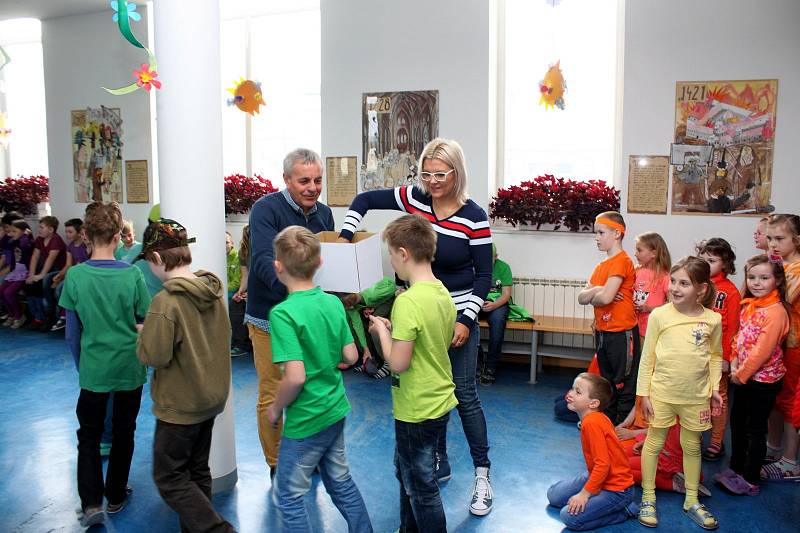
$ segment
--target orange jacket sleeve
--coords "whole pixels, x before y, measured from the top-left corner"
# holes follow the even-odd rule
[[[597,494],[601,492],[603,485],[611,470],[611,459],[602,429],[598,424],[591,423],[581,429],[585,432],[583,438],[583,451],[589,473],[589,477],[583,488],[592,494]]]
[[[730,361],[732,357],[732,342],[739,328],[740,308],[741,297],[737,289],[727,293],[727,298],[725,312],[722,318],[722,339],[723,357],[725,361]]]

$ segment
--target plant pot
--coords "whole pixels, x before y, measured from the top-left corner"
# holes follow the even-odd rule
[[[250,213],[249,212],[245,213],[238,213],[226,215],[226,223],[240,223],[247,224],[249,221],[249,217]]]
[[[592,235],[593,231],[591,230],[582,230],[574,232],[564,225],[559,225],[557,228],[555,224],[541,224],[538,229],[535,225],[524,225],[520,224],[514,226],[502,219],[497,219],[491,222],[491,227],[492,231],[507,232],[526,232],[549,233],[586,234]]]

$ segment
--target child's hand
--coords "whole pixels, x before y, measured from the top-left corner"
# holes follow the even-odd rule
[[[31,274],[30,273],[26,279],[26,284],[30,284],[34,283],[34,276]]]
[[[64,277],[60,271],[59,273],[54,276],[52,280],[52,285],[54,286],[61,282]]]
[[[624,297],[621,292],[618,292],[614,297],[614,301],[617,302],[622,301]]]
[[[631,430],[625,427],[618,426],[614,429],[619,440],[625,440],[635,438],[636,434]]]
[[[585,490],[581,490],[580,492],[572,496],[568,501],[567,505],[569,514],[574,515],[580,514],[584,511],[590,496]]]
[[[342,301],[346,309],[351,309],[363,301],[359,293],[351,293],[342,297]]]
[[[137,323],[135,327],[136,327],[137,333],[141,333],[143,329],[143,324],[141,324]]]
[[[637,313],[643,314],[652,312],[653,308],[645,304],[638,304],[634,306]]]
[[[372,359],[372,357],[371,353],[367,347],[364,347],[363,352],[363,359],[365,363],[368,360]]]
[[[722,372],[730,372],[730,362],[723,360],[722,363]]]
[[[276,410],[274,404],[270,404],[267,408],[266,412],[268,420],[271,426],[276,427],[281,416],[282,412]]]
[[[482,308],[483,311],[488,313],[492,311],[497,308],[495,302],[488,301],[484,301]]]
[[[717,416],[721,415],[724,402],[722,397],[718,391],[712,391],[711,400],[711,412],[712,416]]]
[[[645,418],[650,423],[653,417],[654,413],[653,408],[651,402],[647,396],[640,396],[641,400],[640,404],[642,409],[642,412]]]
[[[391,331],[392,326],[390,321],[383,317],[379,317],[374,315],[370,315],[369,318],[370,322],[369,329],[370,333],[375,332],[379,334],[384,331]]]

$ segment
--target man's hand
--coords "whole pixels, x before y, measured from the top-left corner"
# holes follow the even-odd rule
[[[453,339],[451,345],[453,347],[460,347],[465,343],[469,336],[470,332],[469,328],[460,322],[456,322],[454,328],[454,334]]]
[[[578,493],[572,496],[568,501],[567,505],[569,514],[574,515],[582,513],[585,509],[587,503],[591,495],[584,489]]]

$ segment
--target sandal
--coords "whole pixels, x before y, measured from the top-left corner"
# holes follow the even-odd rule
[[[689,509],[685,509],[684,512],[688,515],[690,519],[702,528],[708,530],[714,530],[719,527],[719,523],[710,511],[701,503],[694,503]]]
[[[784,458],[771,464],[766,465],[761,468],[760,475],[761,479],[768,481],[791,481],[800,480],[800,470],[797,465],[792,466]]]
[[[702,454],[702,458],[708,461],[717,461],[725,456],[725,451],[724,444],[720,443],[712,443],[704,450]]]
[[[642,501],[639,508],[638,519],[639,522],[646,527],[654,528],[658,526],[658,520],[657,516],[656,505],[654,501]]]
[[[737,474],[734,476],[724,476],[719,474],[713,478],[718,483],[732,493],[738,495],[757,495],[759,491],[758,487],[750,484],[744,478]]]

